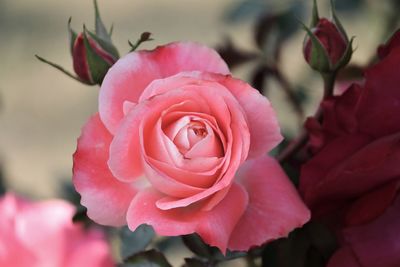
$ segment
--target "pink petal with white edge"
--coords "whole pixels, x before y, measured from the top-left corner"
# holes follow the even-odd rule
[[[74,155],[73,180],[76,189],[82,196],[81,202],[88,210],[88,216],[98,223],[106,225],[119,226],[126,224],[126,214],[128,207],[136,192],[135,188],[132,185],[118,181],[111,173],[107,165],[107,161],[109,156],[109,148],[112,137],[100,120],[99,114],[92,116],[82,130],[81,136],[78,140],[77,150]]]
[[[133,52],[118,60],[109,70],[104,80],[100,90],[99,99],[99,108],[100,116],[107,129],[113,134],[123,116],[123,103],[127,100],[131,102],[137,103],[140,95],[149,83],[154,80],[171,76],[184,71],[204,71],[225,74],[230,74],[229,70],[226,64],[216,51],[200,44],[187,42],[178,42],[158,47],[151,51],[143,51]]]
[[[239,170],[237,175],[240,183],[244,186],[248,193],[249,197],[249,204],[245,213],[237,225],[229,242],[228,248],[232,250],[246,251],[253,246],[259,246],[266,242],[279,238],[287,236],[292,230],[305,224],[310,218],[310,212],[304,204],[295,188],[276,160],[268,156],[264,156],[254,160],[249,160],[244,163]]]
[[[198,233],[206,243],[219,248],[222,252],[226,251],[228,241],[233,229],[245,210],[248,202],[248,196],[244,189],[238,184],[233,184],[230,191],[222,201],[210,211],[205,211],[201,210],[201,205],[194,205],[183,208],[168,210],[162,210],[157,208],[155,203],[164,196],[151,188],[137,194],[129,209],[127,217],[128,225],[131,230],[135,230],[139,225],[144,224],[152,225],[154,229],[159,235],[168,236],[175,236],[193,233]]]

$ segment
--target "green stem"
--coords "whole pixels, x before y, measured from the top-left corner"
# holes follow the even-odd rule
[[[59,65],[49,61],[37,55],[35,55],[36,58],[41,61],[57,69],[65,74],[71,78],[75,80],[85,84],[88,85],[95,85],[90,83],[89,83],[72,74]]]
[[[333,95],[334,87],[336,76],[336,72],[334,72],[330,73],[322,74],[322,76],[324,84],[324,91],[323,100]]]

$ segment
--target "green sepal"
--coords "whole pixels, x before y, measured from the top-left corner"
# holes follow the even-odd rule
[[[92,49],[91,47],[87,36],[88,32],[84,25],[84,31],[83,33],[85,49],[87,61],[88,66],[90,74],[90,77],[93,83],[97,84],[101,84],[104,78],[104,77],[111,65],[107,62]]]
[[[99,46],[114,57],[115,61],[119,59],[119,55],[118,51],[115,46],[111,43],[107,42],[100,38],[95,34],[91,32],[88,30],[86,30],[86,31],[92,39],[94,39]]]
[[[338,70],[336,69],[342,68],[348,64],[351,59],[352,55],[354,51],[352,47],[353,43],[355,37],[353,35],[350,40],[342,57],[336,64],[333,68],[333,69]]]
[[[111,43],[111,39],[110,35],[107,31],[105,26],[101,18],[97,2],[97,0],[94,0],[95,16],[95,32],[98,37],[109,43]]]
[[[69,37],[70,47],[70,51],[71,55],[73,54],[73,50],[75,41],[77,37],[77,36],[76,32],[72,30],[71,26],[71,22],[72,18],[71,16],[68,21],[68,27]]]
[[[315,27],[318,23],[320,19],[318,10],[317,1],[318,0],[313,0],[312,15],[310,26],[310,28],[311,28]]]
[[[151,33],[149,32],[143,32],[138,40],[137,40],[135,44],[134,44],[128,40],[128,44],[129,44],[131,48],[130,52],[132,52],[136,50],[143,42],[155,40],[152,38],[151,37]]]
[[[334,0],[330,0],[331,9],[331,13],[332,19],[334,23],[338,29],[339,31],[343,36],[346,42],[349,42],[349,40],[345,30],[341,23],[336,14],[336,10],[334,4]]]
[[[312,31],[306,26],[302,23],[304,29],[307,33],[312,43],[310,61],[309,63],[312,68],[320,72],[328,72],[332,70],[332,68],[330,60],[328,55],[327,52],[322,44]],[[307,37],[306,40],[304,41],[307,41]]]
[[[57,69],[71,78],[84,84],[89,85],[93,85],[96,83],[90,83],[81,79],[78,77],[74,75],[66,70],[61,66],[57,64],[47,60],[37,55],[35,55],[36,58],[42,62],[47,64]]]
[[[110,27],[109,34],[110,38],[111,37],[114,29],[114,25],[113,23]]]

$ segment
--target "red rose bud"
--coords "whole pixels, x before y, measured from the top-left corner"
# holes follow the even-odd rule
[[[341,59],[345,52],[347,46],[347,42],[343,35],[340,32],[334,23],[322,17],[318,22],[316,26],[312,31],[324,48],[332,65],[334,65]],[[311,59],[311,51],[313,48],[312,42],[309,37],[308,37],[304,47],[304,56],[308,63]]]
[[[90,84],[101,84],[102,81],[109,68],[118,60],[118,53],[113,46],[90,32],[86,30],[84,32],[78,34],[72,44],[73,44],[71,50],[73,61],[73,69],[80,79]]]
[[[82,83],[92,85],[97,84],[101,84],[109,68],[118,60],[119,56],[118,52],[111,40],[112,28],[108,31],[106,29],[103,22],[102,22],[96,0],[94,0],[95,14],[95,33],[89,32],[84,26],[84,32],[77,34],[71,29],[71,17],[68,22],[68,27],[70,43],[70,50],[73,60],[73,66],[76,76],[65,69],[61,66],[37,55],[36,56],[39,60],[59,70],[68,76]]]
[[[304,25],[307,35],[304,42],[303,53],[306,60],[311,67],[316,70],[323,73],[334,72],[343,67],[349,62],[353,51],[352,48],[352,43],[353,39],[349,40],[342,26],[335,13],[333,3],[331,0],[332,10],[332,21],[325,18],[319,18],[317,4],[314,0],[311,25],[311,30]]]

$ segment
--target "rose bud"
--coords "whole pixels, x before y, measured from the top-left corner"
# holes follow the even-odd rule
[[[311,25],[311,29],[304,27],[307,32],[307,35],[304,42],[303,53],[304,57],[309,65],[316,70],[323,73],[334,72],[343,67],[349,62],[352,54],[352,38],[350,41],[335,14],[334,8],[332,5],[332,15],[333,19],[332,21],[325,18],[319,18],[315,0],[314,5],[313,17]]]
[[[61,66],[37,55],[36,56],[39,60],[59,70],[68,76],[82,83],[90,85],[101,84],[105,75],[110,67],[118,60],[119,56],[118,52],[111,40],[112,28],[108,31],[106,29],[100,17],[96,0],[94,1],[95,13],[95,30],[93,34],[84,27],[84,31],[78,34],[70,28],[71,17],[68,22],[68,27],[70,43],[70,50],[73,60],[73,68],[76,74],[75,75],[66,70]],[[141,43],[139,42],[137,46]]]
[[[71,51],[73,62],[73,67],[75,72],[81,80],[89,84],[101,84],[102,81],[109,68],[118,60],[118,53],[114,46],[110,43],[108,43],[86,29],[77,35],[73,33],[71,35]]]

